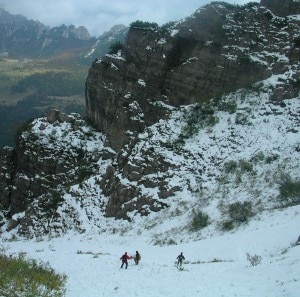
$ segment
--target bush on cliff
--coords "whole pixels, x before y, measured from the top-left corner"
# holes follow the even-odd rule
[[[148,29],[156,30],[160,27],[159,26],[157,23],[153,22],[147,22],[138,20],[133,22],[130,25],[131,28],[135,28]]]

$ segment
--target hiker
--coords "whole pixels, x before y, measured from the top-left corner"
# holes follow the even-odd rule
[[[183,261],[184,259],[185,261],[185,256],[184,258],[182,251],[180,255],[178,255],[177,260],[178,260],[177,263],[177,268],[178,266],[182,267]]]
[[[126,254],[123,254],[120,258],[121,261],[122,259],[122,263],[121,267],[122,269],[125,263],[125,267],[127,270],[128,264],[128,260],[131,259],[132,259],[132,257],[127,255],[127,252],[124,253]]]
[[[297,241],[296,244],[296,245],[300,245],[300,236],[299,236]]]
[[[141,260],[141,256],[139,252],[137,251],[136,250],[136,254],[134,258],[135,263],[137,266],[140,260]]]

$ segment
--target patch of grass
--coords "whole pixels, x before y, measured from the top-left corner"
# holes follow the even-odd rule
[[[252,173],[253,171],[253,164],[250,162],[244,160],[240,160],[239,163],[239,167],[242,173],[245,172]]]
[[[65,288],[66,276],[55,273],[53,269],[47,264],[38,263],[34,260],[25,260],[24,254],[20,254],[17,258],[11,258],[4,255],[0,255],[0,296],[21,297],[59,297],[64,296]]]
[[[216,258],[213,259],[209,261],[203,261],[197,260],[199,261],[190,262],[190,264],[204,264],[217,263],[232,262],[234,261],[232,260],[224,260]],[[187,262],[186,260],[185,263],[189,264],[188,260]]]
[[[154,243],[154,245],[162,246],[177,245],[177,243],[174,239],[170,238],[162,238],[158,236],[156,236]]]
[[[255,174],[255,172],[253,168],[253,164],[251,162],[240,159],[237,163],[237,161],[231,160],[227,162],[224,163],[224,172],[227,174],[231,173],[235,173],[240,176],[245,173]]]

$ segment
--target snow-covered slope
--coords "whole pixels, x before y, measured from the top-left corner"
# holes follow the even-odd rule
[[[166,39],[152,40],[154,47],[149,47],[149,39],[135,38],[144,34],[143,30],[133,30],[132,48],[136,47],[136,40],[142,39],[140,47],[141,60],[135,69],[121,54],[107,56],[106,70],[114,74],[108,84],[99,71],[100,60],[95,61],[90,86],[98,92],[98,82],[103,83],[103,97],[109,104],[87,101],[94,119],[101,120],[111,106],[111,114],[123,128],[122,133],[103,134],[93,128],[79,115],[66,116],[55,110],[29,124],[21,135],[15,160],[11,150],[0,159],[0,178],[4,186],[0,190],[0,217],[1,251],[16,257],[20,252],[28,257],[47,262],[57,271],[67,275],[66,297],[128,296],[157,297],[225,296],[254,297],[295,297],[299,295],[300,281],[300,246],[295,244],[299,236],[300,210],[300,107],[299,34],[298,17],[278,18],[256,4],[251,4],[238,14],[235,7],[228,15],[226,5],[216,3],[206,8],[210,15],[226,21],[219,36],[225,44],[211,41],[211,26],[200,28],[195,15],[177,26],[181,30],[169,34],[170,41],[177,34],[199,40],[197,57],[185,51],[181,61],[174,60],[176,67],[170,71],[177,94],[154,98],[143,91],[154,89],[153,94],[160,93],[156,87],[151,87],[144,75],[148,70],[150,49],[155,62],[148,76],[161,87],[161,80],[154,77],[162,60],[168,61],[165,50],[170,49]],[[138,249],[143,258],[137,267],[131,259],[129,269],[120,269],[120,257],[126,251],[133,256]],[[113,61],[120,59],[131,69],[127,86]],[[112,149],[112,137],[119,135],[123,144],[123,131],[129,141],[116,152]],[[232,86],[223,90],[235,90],[222,96],[218,88],[221,78]],[[184,270],[178,270],[175,265],[176,258],[181,251],[185,256]],[[120,92],[118,115],[117,109],[107,92],[114,93],[124,87]],[[203,91],[200,101],[186,95],[193,94],[191,86]],[[206,66],[206,51],[222,53],[211,57],[212,68]],[[234,68],[223,69],[231,61],[239,61]],[[143,110],[138,98],[145,98],[147,109]],[[146,121],[145,115],[157,113],[157,118]],[[179,106],[182,102],[201,102],[201,104]],[[126,46],[135,61],[136,52],[130,50],[130,43]],[[201,34],[203,28],[207,42],[203,45]],[[124,113],[132,125],[124,125]],[[0,286],[0,297],[7,295]],[[140,69],[142,58],[147,62]],[[209,76],[202,75],[202,71],[209,72]],[[250,88],[237,89],[246,85]]]
[[[249,224],[240,228],[236,231],[212,236],[195,241],[189,241],[188,234],[182,235],[181,239],[186,243],[160,247],[149,243],[150,230],[140,234],[135,230],[119,235],[100,234],[96,232],[80,235],[71,233],[61,238],[46,239],[42,241],[24,240],[3,243],[6,252],[14,256],[21,252],[25,253],[27,257],[47,262],[58,272],[67,274],[68,278],[66,289],[66,296],[71,297],[120,296],[141,296],[181,297],[200,296],[213,297],[218,296],[263,297],[267,296],[278,297],[298,297],[299,286],[300,260],[300,246],[292,246],[299,233],[300,207],[296,206],[288,209],[268,211],[255,217]],[[134,255],[137,249],[142,255],[141,263],[137,266],[130,259],[128,269],[120,269],[121,262],[119,259],[126,250],[130,255]],[[180,252],[183,252],[186,260],[182,272],[175,267],[176,258]],[[167,230],[172,228],[174,220],[167,220],[163,229]],[[257,257],[258,261],[251,265],[251,260]],[[115,228],[118,229],[118,222],[115,222]]]
[[[120,172],[116,171],[120,184],[126,187],[134,187],[142,194],[168,206],[157,212],[145,207],[146,216],[134,210],[127,213],[130,220],[117,220],[104,216],[108,200],[101,190],[100,183],[108,167],[116,163],[115,157],[98,159],[95,173],[79,184],[72,185],[64,194],[63,201],[57,210],[57,218],[40,218],[39,226],[45,225],[51,232],[45,237],[36,225],[35,239],[18,238],[17,229],[8,232],[2,227],[1,243],[6,253],[14,256],[23,251],[28,257],[46,261],[59,272],[68,274],[66,293],[67,297],[122,296],[170,296],[174,297],[195,296],[249,296],[298,297],[299,286],[300,260],[299,246],[294,245],[300,233],[299,196],[284,200],[280,195],[280,188],[285,182],[299,183],[299,141],[300,109],[298,97],[278,103],[269,101],[269,95],[272,89],[290,76],[289,71],[282,75],[273,77],[256,85],[252,90],[240,90],[223,97],[220,102],[208,106],[216,108],[212,118],[199,119],[199,107],[191,106],[170,109],[170,117],[148,128],[140,135],[128,158],[128,164],[146,167],[152,156],[158,156],[171,166],[167,169],[143,175],[143,183],[130,180]],[[93,142],[76,141],[73,134],[68,135],[66,125],[60,125],[65,132],[59,131],[59,125],[49,125],[42,130],[31,128],[41,142],[46,142],[50,135],[63,135],[64,147],[69,142],[97,155],[103,148],[104,138],[99,135],[92,138]],[[128,270],[120,270],[120,256],[126,251],[133,256],[137,249],[143,256],[140,265],[135,266],[131,260]],[[244,221],[230,216],[230,206],[239,203],[240,207],[245,201],[250,208]],[[172,195],[162,198],[157,187],[148,186],[146,181],[164,180],[169,189],[175,189]],[[182,251],[186,258],[183,271],[178,271],[174,264],[177,256]],[[200,214],[208,216],[205,227],[194,222]]]

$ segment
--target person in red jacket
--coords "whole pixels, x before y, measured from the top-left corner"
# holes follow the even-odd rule
[[[127,270],[128,264],[128,260],[133,258],[127,254],[127,252],[124,253],[126,254],[123,254],[120,258],[122,261],[122,263],[121,267],[122,269],[125,263],[125,267]]]

